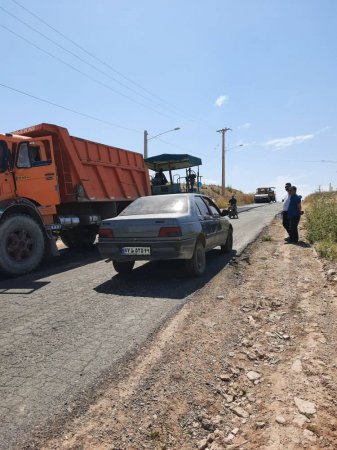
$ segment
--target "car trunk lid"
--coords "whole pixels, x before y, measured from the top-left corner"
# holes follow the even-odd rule
[[[176,218],[168,217],[156,217],[156,216],[144,218],[143,216],[132,216],[132,219],[122,218],[115,219],[109,222],[105,222],[102,226],[107,225],[113,230],[113,234],[115,238],[149,238],[158,237],[161,228],[170,228],[179,227],[179,224]]]

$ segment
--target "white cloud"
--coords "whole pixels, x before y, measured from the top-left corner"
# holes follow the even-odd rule
[[[249,122],[247,122],[242,125],[238,126],[238,129],[248,129],[250,128],[252,124]]]
[[[219,96],[216,100],[215,103],[218,107],[222,107],[224,104],[228,102],[229,98],[227,95],[223,95]]]
[[[270,140],[264,143],[265,146],[272,147],[276,150],[277,150],[291,146],[295,144],[297,144],[305,142],[305,141],[313,139],[315,136],[315,134],[306,134],[308,135],[291,136],[283,138],[279,138]]]
[[[296,144],[300,144],[306,141],[310,140],[314,138],[318,135],[323,133],[327,131],[330,127],[326,126],[312,133],[304,135],[292,136],[281,138],[272,139],[262,144],[264,146],[271,147],[275,150],[279,150],[293,145]]]
[[[316,135],[323,133],[331,128],[328,126],[326,126],[318,130],[315,134]]]

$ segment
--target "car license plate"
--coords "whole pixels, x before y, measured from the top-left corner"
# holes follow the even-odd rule
[[[123,247],[122,250],[122,255],[149,255],[151,254],[151,250],[150,247]]]

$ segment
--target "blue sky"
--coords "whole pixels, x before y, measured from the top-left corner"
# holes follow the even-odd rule
[[[0,7],[0,34],[2,65],[0,84],[1,107],[1,131],[6,132],[42,122],[54,123],[67,127],[73,135],[136,151],[143,152],[143,129],[153,136],[176,127],[182,129],[149,141],[149,156],[164,153],[190,153],[203,159],[202,173],[205,182],[221,183],[221,136],[216,130],[229,126],[233,131],[226,133],[226,184],[250,193],[262,185],[277,186],[281,198],[284,182],[289,181],[298,186],[299,193],[306,195],[321,186],[327,189],[330,182],[337,189],[337,163],[320,161],[337,161],[336,141],[337,95],[336,83],[337,3],[333,0],[207,0],[98,0],[94,1],[80,0],[2,0]],[[9,87],[98,119],[94,120],[13,91]]]

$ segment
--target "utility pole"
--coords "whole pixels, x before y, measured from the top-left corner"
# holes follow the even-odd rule
[[[225,194],[225,133],[228,131],[232,131],[232,129],[228,128],[224,128],[216,131],[222,134],[222,196],[226,195]]]

